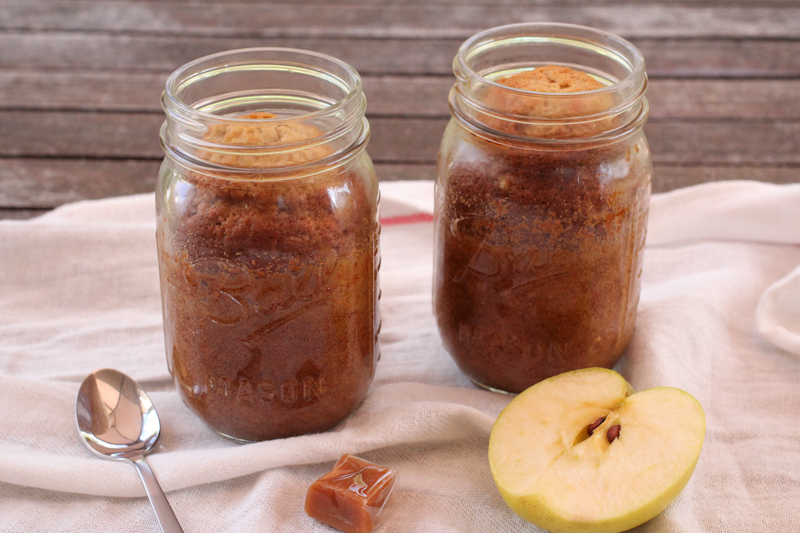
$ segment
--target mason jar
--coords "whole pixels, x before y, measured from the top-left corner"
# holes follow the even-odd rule
[[[645,64],[639,49],[619,37],[589,28],[563,24],[518,24],[491,29],[470,38],[460,48],[454,63],[456,82],[449,95],[452,118],[441,141],[435,195],[434,312],[444,346],[464,373],[483,388],[516,393],[554,374],[589,366],[613,367],[630,342],[635,324],[652,175],[650,151],[642,129],[648,116]]]
[[[366,105],[359,74],[346,63],[327,55],[294,49],[260,48],[221,52],[186,64],[169,77],[161,100],[167,117],[160,134],[165,156],[157,184],[157,240],[167,360],[179,394],[187,406],[217,433],[243,441],[272,439],[327,430],[351,414],[366,396],[379,356],[379,250],[378,183],[366,148],[371,128],[364,116]]]

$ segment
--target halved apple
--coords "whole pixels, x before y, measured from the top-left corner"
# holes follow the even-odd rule
[[[509,507],[527,521],[553,532],[579,532],[616,533],[636,527],[659,514],[677,497],[690,479],[700,454],[705,434],[705,416],[698,400],[682,390],[669,387],[652,388],[636,393],[623,377],[609,369],[589,368],[557,375],[532,386],[513,399],[497,418],[490,437],[489,458],[492,475],[500,493]]]

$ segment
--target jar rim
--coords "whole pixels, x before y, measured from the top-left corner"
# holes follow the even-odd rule
[[[473,35],[460,46],[454,62],[456,72],[463,72],[465,76],[484,84],[514,93],[531,96],[545,96],[549,98],[560,99],[586,95],[619,92],[629,89],[645,76],[645,60],[640,50],[629,41],[615,34],[586,26],[566,23],[536,22],[523,22],[494,27]],[[545,29],[554,29],[572,33],[567,36],[571,38],[595,36],[616,44],[631,55],[631,60],[626,62],[630,67],[630,72],[622,79],[612,84],[594,90],[558,93],[534,91],[507,86],[484,76],[474,70],[468,60],[469,53],[473,53],[481,46],[500,41],[500,39],[494,38],[507,32],[518,32],[517,39],[523,38],[538,39]],[[623,58],[621,54],[616,54],[618,58]]]
[[[168,113],[173,106],[184,118],[190,117],[208,120],[218,120],[223,119],[227,122],[242,123],[259,123],[299,121],[312,119],[333,114],[347,107],[360,98],[363,93],[362,80],[356,69],[346,62],[332,56],[322,53],[303,49],[280,47],[250,47],[219,52],[200,57],[183,65],[172,72],[166,81],[162,105]],[[219,115],[201,110],[187,103],[178,96],[178,86],[186,81],[179,81],[187,73],[206,63],[211,64],[216,60],[227,57],[245,56],[250,54],[284,54],[299,57],[308,57],[327,62],[340,68],[350,76],[349,91],[344,97],[333,104],[317,111],[299,114],[291,118],[284,117],[268,118],[249,118]],[[250,61],[242,64],[255,64],[255,61]]]
[[[500,144],[522,150],[529,150],[537,152],[549,151],[553,152],[576,151],[599,148],[616,144],[624,141],[643,129],[649,114],[649,105],[644,98],[640,109],[631,121],[620,127],[609,130],[600,135],[593,137],[559,138],[532,138],[528,136],[490,130],[477,124],[459,111],[458,106],[453,103],[455,91],[451,91],[449,97],[450,109],[456,120],[471,133],[491,143]]]
[[[326,165],[357,151],[359,144],[369,139],[369,124],[365,117],[366,103],[361,78],[356,69],[344,61],[323,53],[293,48],[255,47],[224,51],[198,58],[178,68],[168,77],[161,99],[166,118],[160,137],[165,152],[168,156],[194,162],[201,167],[223,167],[239,175],[241,169],[281,173],[286,167],[301,171],[306,164]],[[207,135],[215,131],[230,132],[231,142]],[[237,136],[250,136],[245,142],[237,142]]]
[[[632,43],[614,34],[575,24],[537,22],[511,24],[488,29],[472,36],[462,44],[453,61],[453,69],[456,79],[449,100],[453,117],[491,135],[558,144],[583,144],[591,140],[605,143],[642,127],[649,111],[645,96],[648,83],[643,55]],[[508,76],[547,66],[554,65],[578,70],[596,79],[602,85],[596,89],[570,92],[535,91],[507,85],[501,82]]]
[[[323,174],[348,163],[365,151],[370,137],[370,129],[365,117],[359,136],[347,151],[335,152],[325,158],[286,167],[244,168],[224,166],[197,160],[165,142],[167,123],[163,123],[160,130],[161,147],[167,159],[194,174],[218,180],[235,181],[262,181],[267,178],[278,180],[305,178],[316,175]]]

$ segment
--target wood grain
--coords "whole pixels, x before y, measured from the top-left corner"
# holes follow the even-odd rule
[[[96,160],[52,158],[48,159],[34,158],[0,158],[0,205],[6,208],[25,209],[49,209],[65,203],[90,199],[95,199],[154,191],[160,161],[124,160]]]
[[[750,7],[756,6],[789,7],[797,6],[795,0],[670,0],[666,2],[662,0],[530,0],[526,3],[542,7],[547,6],[582,6],[635,5],[681,5],[699,7],[737,6]],[[438,6],[447,6],[453,9],[461,8],[466,5],[479,6],[513,6],[520,5],[521,0],[370,0],[371,5]],[[220,0],[158,0],[163,3],[196,4],[204,5],[216,3]],[[322,5],[331,5],[323,0],[284,0],[284,3]],[[362,5],[364,0],[337,0],[334,6],[351,5]],[[108,3],[149,3],[155,0],[104,0]],[[235,0],[241,4],[261,3],[265,0]],[[45,3],[58,2],[64,0],[30,0]]]
[[[33,218],[49,211],[49,209],[24,209],[4,208],[0,208],[0,220],[6,219],[11,220],[25,220]]]
[[[313,4],[271,3],[209,3],[202,9],[188,9],[184,6],[162,2],[14,1],[1,0],[0,5],[0,29],[11,30],[146,33],[177,35],[272,38],[278,37],[405,39],[448,38],[463,39],[488,28],[523,21],[558,21],[590,26],[626,37],[713,38],[754,37],[776,39],[800,38],[800,11],[794,7],[773,6],[647,5],[538,5],[523,2],[509,6],[462,5],[457,8],[425,4],[411,6],[399,5],[341,4],[332,9],[323,9]]]
[[[302,48],[319,51],[335,56],[351,64],[363,75],[451,75],[453,58],[462,40],[456,39],[430,39],[414,40],[392,39],[250,38],[139,35],[118,35],[59,32],[30,32],[8,31],[0,33],[0,67],[14,67],[50,69],[125,70],[170,72],[185,63],[202,56],[226,50],[263,46]],[[793,40],[725,39],[677,39],[673,40],[633,39],[646,57],[648,76],[673,78],[700,77],[729,78],[800,78],[800,41]]]
[[[131,194],[150,193],[154,191],[160,161],[123,160],[23,159],[0,157],[0,218],[29,218],[62,204],[75,201]],[[728,166],[724,165],[674,165],[657,163],[654,167],[653,192],[659,193],[704,182],[730,180],[752,180],[779,184],[800,182],[800,167],[790,167],[759,165]],[[433,180],[435,176],[435,164],[376,164],[376,171],[381,181],[405,180]]]
[[[159,100],[167,75],[180,65],[207,54],[238,48],[274,46],[319,50],[349,62],[362,74],[373,131],[369,147],[381,180],[434,179],[438,143],[449,116],[447,94],[453,82],[452,60],[464,38],[495,25],[528,20],[555,20],[601,28],[629,38],[645,55],[649,78],[650,120],[646,128],[655,164],[654,191],[661,192],[710,181],[748,179],[777,183],[800,182],[800,4],[795,0],[375,0],[287,0],[267,3],[262,0],[101,0],[0,0],[0,218],[26,219],[67,202],[152,191],[162,156],[157,133],[163,118]]]
[[[0,111],[0,138],[7,139],[0,147],[0,157],[50,157],[140,159],[159,159],[163,156],[158,139],[158,132],[163,119],[161,114],[148,113],[50,112]],[[760,121],[650,120],[645,129],[652,149],[654,161],[690,164],[706,163],[727,164],[800,164],[800,153],[797,149],[797,140],[800,136],[800,121]],[[372,135],[368,149],[375,162],[433,163],[436,159],[438,144],[448,119],[440,118],[376,117],[371,119]]]
[[[0,109],[12,110],[111,111],[137,111],[161,113],[160,97],[167,75],[144,72],[72,71],[59,70],[44,72],[39,70],[7,69],[0,72]],[[652,79],[647,92],[651,119],[688,118],[727,119],[800,119],[800,79],[734,80],[706,79]],[[444,118],[450,116],[446,97],[455,79],[451,76],[365,76],[363,82],[368,101],[368,113],[372,116],[408,116]]]

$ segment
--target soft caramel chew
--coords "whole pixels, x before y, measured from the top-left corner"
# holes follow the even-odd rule
[[[395,471],[347,454],[341,457],[332,470],[313,483],[309,488],[305,505],[305,512],[311,517],[346,533],[370,533],[377,523],[379,516],[392,492],[396,480]]]

